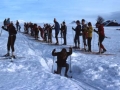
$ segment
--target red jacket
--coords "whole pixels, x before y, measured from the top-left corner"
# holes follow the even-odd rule
[[[99,36],[105,36],[103,25],[100,25],[98,28],[98,32]]]

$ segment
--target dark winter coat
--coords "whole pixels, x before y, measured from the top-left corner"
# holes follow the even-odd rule
[[[67,34],[67,27],[68,26],[64,25],[61,27],[61,31],[66,34]]]
[[[67,54],[65,58],[63,60],[63,56],[61,56],[61,52],[55,52],[53,49],[52,54],[53,56],[57,56],[57,65],[60,67],[64,67],[66,63],[66,61],[68,57],[68,56],[72,54],[72,49],[69,49],[69,53],[68,51]]]
[[[14,26],[13,25],[9,25],[6,30],[6,28],[3,27],[5,26],[2,26],[3,29],[7,31],[8,31],[9,35],[10,36],[18,34],[17,33],[17,32]]]
[[[98,27],[98,31],[99,37],[105,37],[105,35],[103,25],[101,25]]]
[[[57,22],[55,22],[55,28],[54,26],[55,32],[55,33],[59,33],[60,27],[59,23]]]
[[[72,29],[75,31],[75,35],[78,35],[79,37],[81,30],[81,25],[77,25],[75,29]]]

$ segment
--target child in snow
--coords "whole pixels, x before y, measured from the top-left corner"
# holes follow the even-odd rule
[[[69,51],[68,53],[67,51],[64,47],[61,51],[62,52],[54,52],[56,51],[55,48],[52,52],[52,55],[55,56],[57,56],[57,63],[56,61],[57,65],[57,71],[53,71],[57,74],[61,74],[61,71],[62,67],[66,67],[65,74],[66,77],[68,77],[67,73],[69,69],[69,65],[70,64],[66,63],[66,61],[68,57],[68,56],[72,54],[72,48],[70,46]]]

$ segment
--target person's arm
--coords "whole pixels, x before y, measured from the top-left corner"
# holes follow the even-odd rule
[[[94,33],[95,31],[98,35],[98,31],[94,29]]]
[[[7,29],[3,26],[2,25],[2,29],[8,31],[8,29]]]
[[[57,50],[53,49],[52,54],[53,56],[57,56],[58,54],[59,53],[55,52]]]
[[[72,27],[72,31],[73,29],[75,32],[75,28]]]
[[[73,54],[72,53],[72,48],[70,46],[68,54],[69,55]]]

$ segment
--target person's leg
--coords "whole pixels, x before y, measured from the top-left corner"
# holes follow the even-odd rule
[[[77,36],[76,34],[74,38],[75,48],[77,48],[77,44],[76,39],[77,41]]]
[[[103,54],[106,50],[103,44],[101,43],[104,41],[104,37],[101,37],[100,40],[100,48],[104,49],[103,50],[102,52]]]
[[[59,44],[58,39],[58,34],[60,33],[55,33],[56,43],[57,44]]]
[[[16,38],[16,36],[11,36],[11,46],[12,52],[12,56],[14,56],[14,45]]]
[[[69,64],[66,63],[65,66],[66,68],[65,72],[65,76],[68,76],[67,73],[69,69]]]
[[[78,47],[79,49],[80,47],[80,42],[79,35],[77,35]]]
[[[83,39],[84,49],[86,52],[86,39],[84,34],[83,33]]]
[[[10,49],[11,41],[10,43],[11,39],[9,35],[7,45],[7,54],[3,55],[6,56],[10,56]]]

